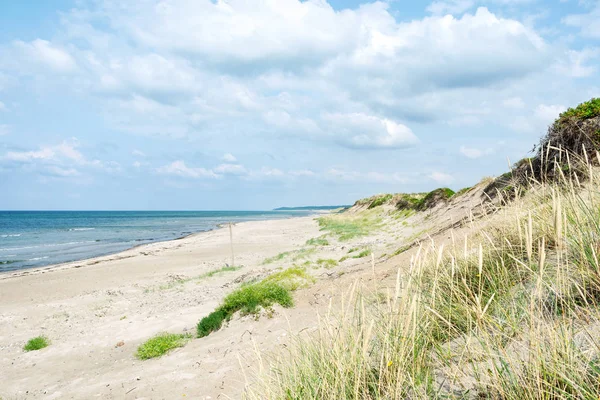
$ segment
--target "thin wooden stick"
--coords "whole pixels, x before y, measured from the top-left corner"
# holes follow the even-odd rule
[[[231,266],[234,267],[234,256],[233,239],[232,228],[232,224],[230,221],[229,226],[230,239],[231,257]]]

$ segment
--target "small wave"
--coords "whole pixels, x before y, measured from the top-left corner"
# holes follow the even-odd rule
[[[67,230],[69,231],[85,231],[94,230],[97,228],[86,227],[88,228],[71,228]]]
[[[81,241],[62,243],[46,244],[34,246],[15,247],[7,248],[0,248],[0,252],[4,251],[19,250],[23,250],[44,247],[53,247],[71,245],[80,244],[93,243],[97,242],[94,240],[90,240],[88,241]]]
[[[19,237],[22,235],[20,234],[2,234],[4,235],[0,235],[0,237],[4,238],[13,237]]]
[[[20,260],[3,260],[5,261],[0,260],[0,265],[5,265],[21,262]]]
[[[50,257],[48,256],[45,256],[41,257],[37,257],[26,260],[28,261],[37,261],[47,259]]]

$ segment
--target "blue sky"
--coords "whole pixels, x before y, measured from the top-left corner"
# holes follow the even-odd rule
[[[600,1],[474,0],[401,1],[364,3],[358,1],[236,0],[221,1],[187,0],[46,0],[0,4],[0,209],[268,209],[283,205],[344,204],[375,193],[426,191],[443,186],[459,189],[506,170],[508,164],[526,156],[555,117],[567,107],[600,95]]]

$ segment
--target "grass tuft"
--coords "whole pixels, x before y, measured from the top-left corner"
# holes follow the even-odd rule
[[[32,351],[39,350],[49,346],[50,342],[45,336],[39,336],[28,340],[24,347],[23,346],[23,350],[27,352]]]
[[[306,245],[309,246],[325,246],[329,245],[329,243],[327,239],[323,236],[321,236],[317,238],[312,238],[308,240],[307,239]]]
[[[294,267],[271,275],[261,281],[243,285],[225,297],[222,304],[213,312],[199,321],[197,328],[197,333],[198,337],[204,337],[221,328],[224,322],[229,320],[238,311],[243,315],[258,313],[259,309],[269,307],[274,304],[278,304],[284,307],[291,307],[293,303],[291,292],[312,283],[315,279],[308,275],[305,269],[301,267]]]
[[[139,346],[136,353],[136,357],[142,360],[159,357],[165,354],[171,350],[179,347],[183,347],[188,339],[192,336],[188,334],[178,334],[162,333],[148,340]]]
[[[355,238],[365,236],[381,226],[381,218],[374,212],[362,212],[359,216],[355,216],[346,214],[331,215],[319,218],[317,220],[322,231],[328,231],[337,236],[340,241],[346,241]]]

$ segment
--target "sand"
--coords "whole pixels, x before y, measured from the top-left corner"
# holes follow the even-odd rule
[[[265,265],[264,260],[281,252],[306,248],[306,240],[323,235],[313,217],[239,223],[233,228],[235,263],[243,268],[200,279],[201,275],[231,263],[229,232],[227,228],[193,235],[183,239],[145,245],[113,255],[51,267],[0,274],[0,395],[1,399],[170,399],[181,398],[208,399],[241,398],[246,387],[252,384],[258,371],[257,354],[268,355],[281,354],[289,344],[290,336],[301,332],[309,334],[317,329],[317,313],[326,311],[329,304],[358,280],[380,287],[388,282],[393,287],[397,270],[408,264],[411,250],[392,258],[386,255],[419,238],[450,239],[444,229],[467,215],[479,196],[474,194],[470,205],[467,200],[439,210],[398,220],[390,218],[383,228],[369,236],[345,242],[329,237],[331,245],[318,248],[308,259],[329,258],[339,260],[353,246],[373,249],[374,258],[348,259],[333,269],[311,269],[310,273],[318,280],[313,286],[294,292],[295,306],[286,310],[276,305],[274,315],[236,317],[219,331],[200,339],[196,339],[160,358],[142,361],[135,357],[136,347],[157,333],[166,332],[195,334],[196,323],[217,307],[224,296],[249,279],[264,277],[277,268],[287,268],[295,263],[288,259]],[[27,340],[38,335],[46,335],[52,345],[39,351],[25,352],[21,349]]]

